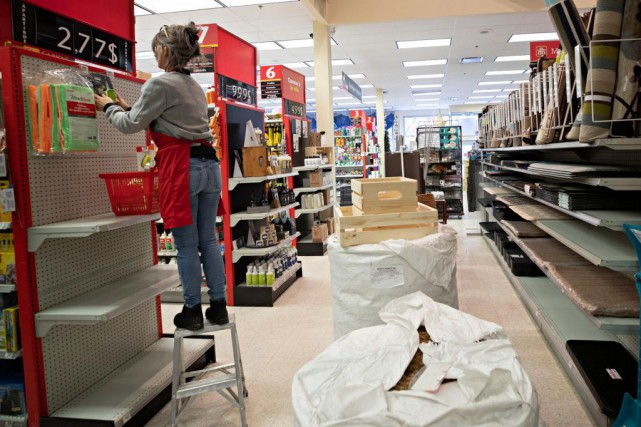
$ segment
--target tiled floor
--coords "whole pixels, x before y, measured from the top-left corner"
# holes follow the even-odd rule
[[[282,427],[294,425],[291,401],[291,383],[294,373],[333,341],[330,281],[328,257],[305,257],[303,261],[304,277],[298,281],[270,308],[232,307],[236,316],[249,396],[247,403],[248,424],[252,427]],[[548,426],[585,427],[593,424],[564,373],[531,320],[493,256],[480,236],[465,236],[463,229],[468,222],[455,220],[447,222],[459,231],[458,287],[461,310],[503,326],[513,343],[526,370],[533,381],[539,397],[542,421]],[[240,426],[239,412],[218,394],[211,393],[199,397],[182,419],[181,425],[190,427],[229,426]],[[216,335],[218,358],[230,360],[229,334]],[[163,322],[166,332],[172,332],[172,315],[180,309],[180,305],[163,305]],[[166,406],[147,426],[163,426],[169,423],[169,410]]]

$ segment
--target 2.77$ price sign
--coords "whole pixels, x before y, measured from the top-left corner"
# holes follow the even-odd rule
[[[18,0],[12,0],[12,25],[13,39],[21,43],[38,47],[83,60],[123,70],[129,72],[133,71],[132,62],[133,52],[131,42],[74,20]]]

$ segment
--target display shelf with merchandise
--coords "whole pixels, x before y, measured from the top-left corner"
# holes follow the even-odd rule
[[[334,206],[334,202],[321,206],[317,208],[305,209],[296,209],[295,214],[297,218],[302,215],[305,214],[315,214],[326,210]]]
[[[292,177],[298,175],[297,171],[293,172],[280,174],[255,177],[229,178],[228,181],[229,191],[234,190],[238,184],[246,184],[259,183],[283,178]]]
[[[494,148],[485,148],[481,151],[490,152],[507,152],[530,151],[553,150],[572,150],[581,149],[602,148],[620,151],[641,150],[641,138],[603,138],[590,143],[585,143],[577,141],[561,142],[537,145],[523,145],[514,147]]]
[[[238,224],[238,222],[245,220],[256,220],[275,216],[283,212],[286,212],[300,205],[298,202],[287,205],[277,208],[271,209],[270,211],[263,213],[248,213],[245,211],[235,213],[230,216],[231,225],[234,226]]]
[[[294,188],[294,192],[296,196],[297,196],[302,193],[311,193],[324,190],[329,189],[333,187],[332,183],[317,187],[298,187]]]
[[[237,286],[236,296],[240,301],[240,305],[246,305],[272,307],[275,301],[299,278],[303,276],[302,263],[298,262],[291,267],[281,276],[278,284],[274,286],[249,286],[244,282]]]
[[[283,248],[291,246],[291,243],[295,241],[295,240],[302,234],[298,232],[293,235],[283,240],[277,244],[272,246],[266,247],[254,248],[244,247],[237,249],[233,250],[232,254],[232,258],[234,263],[238,262],[242,257],[256,257],[269,255]]]
[[[321,165],[316,165],[304,166],[294,167],[293,170],[297,172],[310,171],[312,171],[320,169],[324,170],[329,169],[331,169],[336,165],[332,164],[325,164]]]

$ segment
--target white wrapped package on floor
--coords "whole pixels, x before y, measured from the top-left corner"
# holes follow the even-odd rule
[[[410,426],[539,426],[538,398],[532,384],[520,364],[509,340],[505,338],[501,327],[439,303],[421,293],[417,292],[392,301],[381,310],[380,315],[386,324],[356,330],[342,337],[298,371],[293,380],[292,396],[296,425],[301,427],[354,426],[405,427]],[[436,363],[446,363],[450,366],[445,377],[456,381],[441,384],[436,392],[413,390],[388,392],[400,379],[419,345],[417,329],[423,323],[432,340],[429,344],[420,344],[426,366]]]
[[[328,246],[330,264],[333,307],[334,337],[338,338],[356,329],[381,324],[378,312],[387,303],[396,298],[419,291],[439,302],[458,308],[458,297],[456,283],[456,264],[457,242],[456,231],[449,226],[441,226],[439,233],[414,240],[389,240],[374,244],[362,245],[346,248],[340,246],[336,237],[330,238]]]

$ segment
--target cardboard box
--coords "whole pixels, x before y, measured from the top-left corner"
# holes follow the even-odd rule
[[[334,234],[334,219],[332,218],[325,220],[325,224],[327,225],[328,231],[328,235]]]
[[[308,139],[308,146],[311,147],[320,147],[321,145],[321,133],[317,132],[311,132]]]
[[[242,149],[243,161],[243,166],[242,168],[244,177],[250,177],[267,176],[267,168],[269,165],[269,159],[267,153],[267,148],[263,146],[258,147],[247,147]]]
[[[313,171],[309,173],[310,187],[319,187],[323,186],[323,175],[322,171]]]
[[[312,227],[312,241],[315,243],[321,243],[325,241],[328,237],[328,227],[326,223],[321,223],[323,224],[317,224]]]
[[[327,205],[333,202],[332,195],[332,191],[329,189],[327,189],[322,191],[324,200],[324,204]]]

